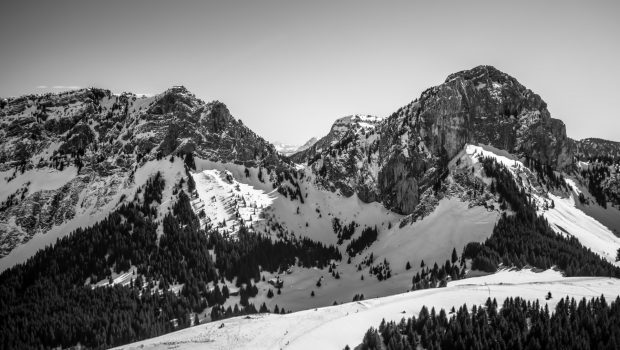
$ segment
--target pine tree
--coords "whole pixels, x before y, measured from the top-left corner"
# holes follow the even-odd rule
[[[185,155],[184,162],[186,166],[190,169],[196,170],[196,167],[194,159],[193,154],[192,152],[187,152]]]

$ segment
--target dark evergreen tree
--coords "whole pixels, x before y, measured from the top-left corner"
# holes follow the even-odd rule
[[[186,154],[185,152],[184,163],[189,169],[196,170],[196,168],[195,161],[193,156],[193,152],[187,152]]]
[[[367,227],[362,230],[361,235],[356,239],[351,240],[351,241],[347,247],[347,253],[351,256],[355,256],[376,241],[378,234],[377,228],[375,227],[373,228]]]

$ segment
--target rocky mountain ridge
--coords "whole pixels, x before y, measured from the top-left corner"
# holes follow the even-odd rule
[[[447,162],[460,152],[465,144],[484,144],[521,156],[526,156],[557,169],[565,169],[573,164],[577,143],[566,136],[566,128],[562,121],[552,118],[545,103],[540,96],[523,86],[514,78],[490,66],[480,66],[449,75],[443,84],[424,91],[419,98],[399,109],[388,118],[376,124],[371,131],[338,138],[328,137],[330,145],[322,149],[310,148],[315,152],[302,152],[291,157],[295,161],[306,161],[320,177],[319,181],[324,187],[339,190],[345,197],[356,193],[365,202],[380,201],[388,208],[402,214],[411,214],[419,202],[419,196],[445,175]],[[315,146],[326,144],[319,141]]]
[[[92,88],[55,94],[31,95],[3,100],[0,110],[0,174],[4,183],[0,192],[0,257],[6,255],[16,246],[27,241],[37,233],[45,233],[52,228],[80,217],[102,214],[124,198],[125,191],[135,184],[135,174],[146,162],[190,153],[202,159],[273,168],[286,164],[286,159],[279,155],[273,146],[233,117],[225,105],[218,101],[206,103],[197,98],[182,86],[176,86],[156,96],[141,97],[128,93],[114,95],[110,91]]]
[[[145,162],[171,156],[190,153],[202,159],[241,164],[248,167],[288,168],[292,165],[276,148],[235,119],[225,105],[218,101],[206,103],[181,86],[175,86],[156,96],[140,97],[130,93],[115,95],[106,90],[91,88],[55,94],[31,95],[0,100],[0,134],[4,141],[0,147],[0,170],[6,183],[0,197],[0,257],[34,235],[82,215],[99,212],[119,201],[127,188],[135,181],[134,174]],[[327,135],[318,140],[311,140],[289,159],[297,163],[307,163],[320,187],[349,196],[357,194],[363,202],[379,202],[398,214],[411,214],[420,210],[421,197],[432,192],[446,176],[448,162],[460,152],[465,144],[484,144],[521,156],[526,156],[555,169],[569,169],[576,159],[620,154],[619,143],[596,139],[575,141],[567,137],[563,122],[551,117],[543,100],[512,77],[490,66],[481,66],[452,74],[440,85],[426,90],[415,100],[384,119],[365,115],[352,115],[336,120]],[[28,181],[46,169],[69,173],[55,188],[46,188]]]
[[[11,349],[40,345],[66,348],[79,344],[102,348],[159,335],[173,330],[236,315],[303,310],[439,286],[482,272],[494,274],[508,267],[560,270],[568,276],[620,276],[620,263],[616,259],[620,239],[597,217],[618,218],[617,204],[603,208],[617,187],[618,164],[609,165],[604,152],[614,155],[615,143],[602,140],[574,141],[566,137],[562,122],[550,118],[543,101],[513,78],[486,65],[451,75],[443,85],[426,90],[421,97],[384,119],[359,114],[338,119],[326,137],[289,158],[243,125],[219,101],[204,103],[180,85],[151,98],[94,89],[5,100],[0,104],[0,136],[7,140],[0,148],[0,278],[1,342]],[[61,312],[46,307],[59,304]]]
[[[309,142],[305,143],[308,147],[298,149],[298,151],[291,155],[291,159],[298,163],[302,163],[313,157],[319,153],[339,142],[348,135],[354,135],[360,132],[365,132],[374,128],[382,119],[378,117],[369,115],[354,114],[356,115],[345,116],[334,121],[328,134],[313,142],[308,146]]]

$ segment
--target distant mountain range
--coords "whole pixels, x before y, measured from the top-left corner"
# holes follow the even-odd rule
[[[305,150],[314,145],[317,141],[317,137],[311,137],[307,142],[302,145],[293,145],[287,144],[280,142],[275,142],[274,145],[277,151],[281,154],[286,156],[290,156],[298,152]]]

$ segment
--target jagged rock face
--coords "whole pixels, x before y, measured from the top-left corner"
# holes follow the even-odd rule
[[[523,86],[514,78],[489,66],[480,66],[470,70],[456,73],[449,76],[444,84],[427,90],[404,117],[417,131],[433,154],[439,154],[444,147],[449,158],[454,157],[466,143],[478,143],[487,144],[510,152],[527,154],[545,163],[561,168],[569,164],[572,159],[566,159],[566,155],[572,153],[563,122],[551,118],[545,102],[539,96]]]
[[[243,163],[249,166],[256,166],[260,164],[267,166],[275,166],[280,163],[280,158],[273,146],[243,125],[241,121],[235,119],[224,104],[217,101],[206,104],[196,98],[184,89],[176,88],[168,91],[151,106],[142,117],[146,122],[136,127],[136,134],[133,141],[140,144],[141,148],[145,151],[155,148],[165,155],[177,152],[194,152],[201,158],[230,162],[236,162]]]
[[[119,152],[129,158],[154,158],[158,151],[164,156],[180,151],[194,150],[198,155],[212,160],[233,161],[254,164],[276,165],[280,160],[273,146],[250,130],[232,116],[224,104],[219,102],[204,103],[182,87],[175,87],[155,97],[141,98],[131,94],[116,96],[105,90],[87,89],[61,94],[33,95],[7,100],[0,112],[0,133],[5,141],[0,149],[0,162],[4,168],[14,166],[18,162],[29,162],[31,157],[39,153],[53,143],[61,143],[55,151],[59,156],[80,154],[85,167],[99,162],[91,157]]]
[[[0,192],[0,257],[4,256],[18,244],[27,241],[36,233],[45,233],[53,227],[84,213],[87,207],[92,212],[101,211],[113,200],[118,201],[117,194],[133,182],[133,174],[148,160],[189,152],[200,158],[223,162],[232,162],[253,166],[275,167],[286,166],[286,160],[280,158],[274,147],[234,118],[224,104],[218,101],[206,103],[197,98],[183,87],[174,87],[159,95],[151,97],[141,97],[126,93],[114,95],[108,90],[86,89],[57,94],[33,95],[3,100],[0,108],[0,172],[0,184],[6,189]],[[56,179],[56,188],[40,190],[25,180],[31,177],[40,182],[49,173],[56,174],[69,167],[71,175],[64,179]]]
[[[516,79],[489,66],[480,66],[471,70],[459,72],[449,76],[443,84],[424,91],[420,98],[400,109],[367,133],[347,131],[321,152],[317,147],[326,145],[318,141],[313,151],[295,155],[293,160],[307,159],[318,175],[318,181],[326,187],[340,190],[344,194],[357,193],[363,201],[382,201],[387,208],[403,214],[411,214],[418,203],[419,195],[439,180],[445,171],[446,163],[458,154],[466,144],[486,144],[516,154],[527,155],[560,169],[572,163],[575,145],[566,135],[564,124],[559,120],[551,118],[545,102],[537,95],[520,84]]]
[[[346,135],[373,129],[381,120],[380,118],[368,115],[351,115],[336,120],[333,124],[328,134],[320,139],[316,140],[311,139],[294,154],[290,156],[294,162],[301,163],[305,162],[318,154],[334,145],[343,139]]]
[[[409,162],[400,154],[395,157],[390,159],[382,169],[379,175],[379,188],[381,192],[385,194],[384,199],[385,205],[389,207],[398,207],[402,213],[412,213],[419,201],[418,184],[415,177],[411,174],[415,174],[415,170],[410,167],[416,163]],[[360,197],[364,200],[367,200],[364,195]]]

